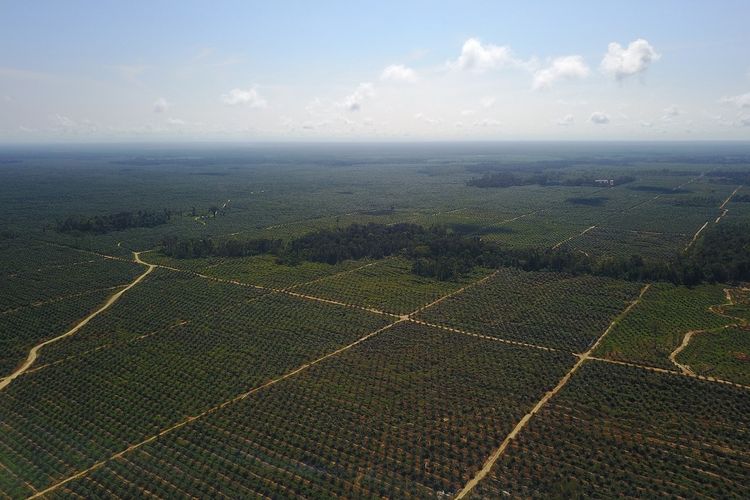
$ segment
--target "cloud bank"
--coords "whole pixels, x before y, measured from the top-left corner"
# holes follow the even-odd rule
[[[221,101],[225,104],[231,106],[244,105],[253,108],[263,108],[267,107],[267,103],[265,99],[262,98],[255,88],[250,88],[245,90],[238,88],[234,88],[227,93],[221,96]]]
[[[623,48],[619,43],[613,42],[609,44],[608,49],[601,63],[601,67],[602,71],[618,80],[622,80],[628,77],[645,72],[653,62],[659,60],[661,56],[658,54],[650,43],[644,39],[637,39],[629,44],[627,48]]]
[[[359,111],[364,101],[371,99],[374,95],[374,86],[370,83],[360,83],[353,93],[347,96],[341,104],[342,107],[352,112]]]
[[[383,81],[401,82],[410,83],[415,83],[418,79],[417,73],[412,69],[400,64],[392,65],[386,67],[381,74],[380,79]]]
[[[536,90],[547,88],[551,86],[556,82],[560,80],[579,79],[585,78],[589,75],[590,70],[581,56],[576,55],[560,57],[553,60],[549,66],[535,72],[533,77],[532,88]]]
[[[609,116],[605,113],[597,111],[592,113],[589,119],[592,124],[599,125],[604,125],[609,124],[610,120]]]
[[[750,92],[744,94],[733,96],[726,96],[721,98],[719,102],[723,104],[730,104],[738,108],[743,109],[750,108]]]
[[[514,57],[511,50],[508,46],[498,46],[491,44],[483,44],[478,38],[470,38],[463,43],[460,56],[454,61],[447,63],[450,68],[481,73],[493,69],[497,69],[512,66],[518,66],[525,65],[523,61]]]

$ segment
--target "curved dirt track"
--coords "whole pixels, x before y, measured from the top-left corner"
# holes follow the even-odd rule
[[[727,324],[721,327],[708,330],[693,330],[689,331],[685,334],[681,343],[669,356],[670,361],[682,371],[685,375],[695,376],[697,375],[690,367],[677,361],[677,356],[688,346],[690,341],[694,335],[702,333],[719,332],[729,328],[740,326],[745,326],[748,322],[743,318],[730,315],[725,312],[726,307],[735,305],[736,303],[731,293],[732,289],[724,289],[726,299],[725,303],[717,305],[712,305],[708,307],[708,311],[714,314],[736,321],[736,323]]]
[[[702,330],[691,330],[685,334],[681,343],[669,356],[670,361],[681,370],[684,374],[692,376],[697,375],[693,371],[688,365],[684,365],[678,362],[676,358],[688,345],[693,335],[698,333],[705,332]]]
[[[146,263],[140,259],[140,252],[133,252],[134,260],[138,263],[147,267],[146,271],[140,275],[133,281],[124,288],[111,296],[101,307],[84,318],[72,328],[66,332],[58,336],[42,342],[32,347],[26,359],[21,366],[16,369],[13,373],[0,380],[0,392],[4,389],[16,378],[28,371],[35,361],[41,348],[67,337],[75,334],[91,320],[98,315],[113,305],[123,294],[143,280],[147,275],[151,273],[156,266]]]

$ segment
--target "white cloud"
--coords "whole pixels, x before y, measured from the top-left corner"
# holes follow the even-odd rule
[[[637,39],[629,44],[627,48],[623,48],[619,43],[613,42],[609,44],[608,49],[601,63],[601,67],[604,72],[619,80],[646,71],[652,62],[659,60],[661,56],[655,50],[646,39]]]
[[[471,38],[464,42],[461,53],[457,60],[448,63],[449,68],[458,69],[480,73],[492,69],[523,65],[523,61],[515,58],[512,53],[511,49],[507,46],[498,46],[490,44],[483,45],[479,39]]]
[[[678,107],[674,105],[664,109],[663,114],[661,120],[666,122],[670,122],[676,117],[682,114],[682,111]]]
[[[413,115],[414,119],[419,120],[423,122],[432,125],[442,124],[442,120],[439,118],[431,118],[426,116],[422,113],[417,113]]]
[[[169,117],[171,118],[167,118],[166,122],[168,125],[181,126],[186,125],[186,123],[183,119],[173,118]]]
[[[159,97],[153,104],[153,111],[156,113],[161,113],[167,111],[171,106],[171,104],[162,97]]]
[[[250,88],[245,90],[237,88],[230,90],[228,94],[223,94],[221,97],[222,102],[228,105],[246,105],[252,108],[265,108],[267,105],[266,99],[262,98],[255,88]]]
[[[415,83],[418,79],[417,73],[413,69],[401,64],[397,64],[395,65],[391,65],[386,67],[381,74],[380,79],[384,81]]]
[[[569,114],[565,116],[556,121],[557,125],[562,126],[569,126],[574,124],[575,120],[573,114]]]
[[[535,71],[533,79],[532,88],[536,90],[550,87],[555,82],[559,80],[586,78],[590,72],[589,68],[581,56],[576,55],[568,56],[555,58],[548,67]]]
[[[346,97],[341,104],[342,107],[352,112],[360,110],[363,102],[373,97],[374,95],[374,89],[372,83],[360,83],[353,93]]]
[[[750,127],[750,116],[742,116],[740,117],[739,118],[739,124],[742,126],[746,127]]]
[[[304,109],[307,115],[314,117],[320,116],[320,115],[324,114],[326,106],[320,98],[315,97],[306,105]]]
[[[485,119],[474,122],[473,126],[478,127],[484,127],[482,128],[490,127],[494,127],[501,126],[502,122],[499,121],[494,119],[486,118]]]
[[[485,97],[481,99],[480,104],[485,108],[489,108],[493,106],[496,102],[496,98],[494,97],[488,96],[490,97]]]
[[[653,122],[645,121],[641,121],[640,124],[641,127],[645,128],[649,128],[653,127]]]
[[[577,107],[588,106],[589,104],[590,103],[586,100],[581,99],[579,100],[575,100],[557,99],[555,103],[565,106]]]
[[[68,117],[57,114],[52,116],[52,120],[54,124],[62,128],[66,129],[70,129],[76,127],[76,122]]]
[[[726,96],[721,98],[719,102],[725,104],[730,104],[742,109],[746,108],[750,108],[750,92],[744,94],[733,96]]]
[[[315,122],[311,121],[307,121],[301,124],[301,128],[305,130],[317,130],[326,128],[333,124],[328,120],[322,120]]]
[[[597,111],[592,113],[589,119],[593,124],[600,125],[605,125],[609,123],[610,119],[608,115],[602,112]]]

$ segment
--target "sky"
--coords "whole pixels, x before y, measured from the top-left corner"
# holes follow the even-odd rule
[[[512,1],[260,1],[68,1],[0,0],[0,142],[236,141],[645,140],[750,140],[750,1]]]

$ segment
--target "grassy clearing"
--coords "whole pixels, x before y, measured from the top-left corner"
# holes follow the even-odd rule
[[[723,304],[725,299],[722,285],[702,285],[690,288],[668,284],[655,284],[644,296],[641,302],[603,341],[594,354],[595,356],[671,369],[675,368],[669,359],[669,355],[681,342],[686,332],[693,330],[700,330],[716,328],[731,323],[731,319],[719,316],[707,310],[710,306]]]
[[[395,258],[381,261],[373,266],[297,288],[295,291],[329,299],[399,314],[408,313],[488,274],[487,270],[477,269],[471,274],[458,281],[442,281],[416,275],[411,272],[411,261]]]
[[[714,377],[750,386],[750,331],[746,328],[729,328],[715,332],[705,333],[694,336],[686,349],[678,356],[678,361],[689,366],[696,374]]]

